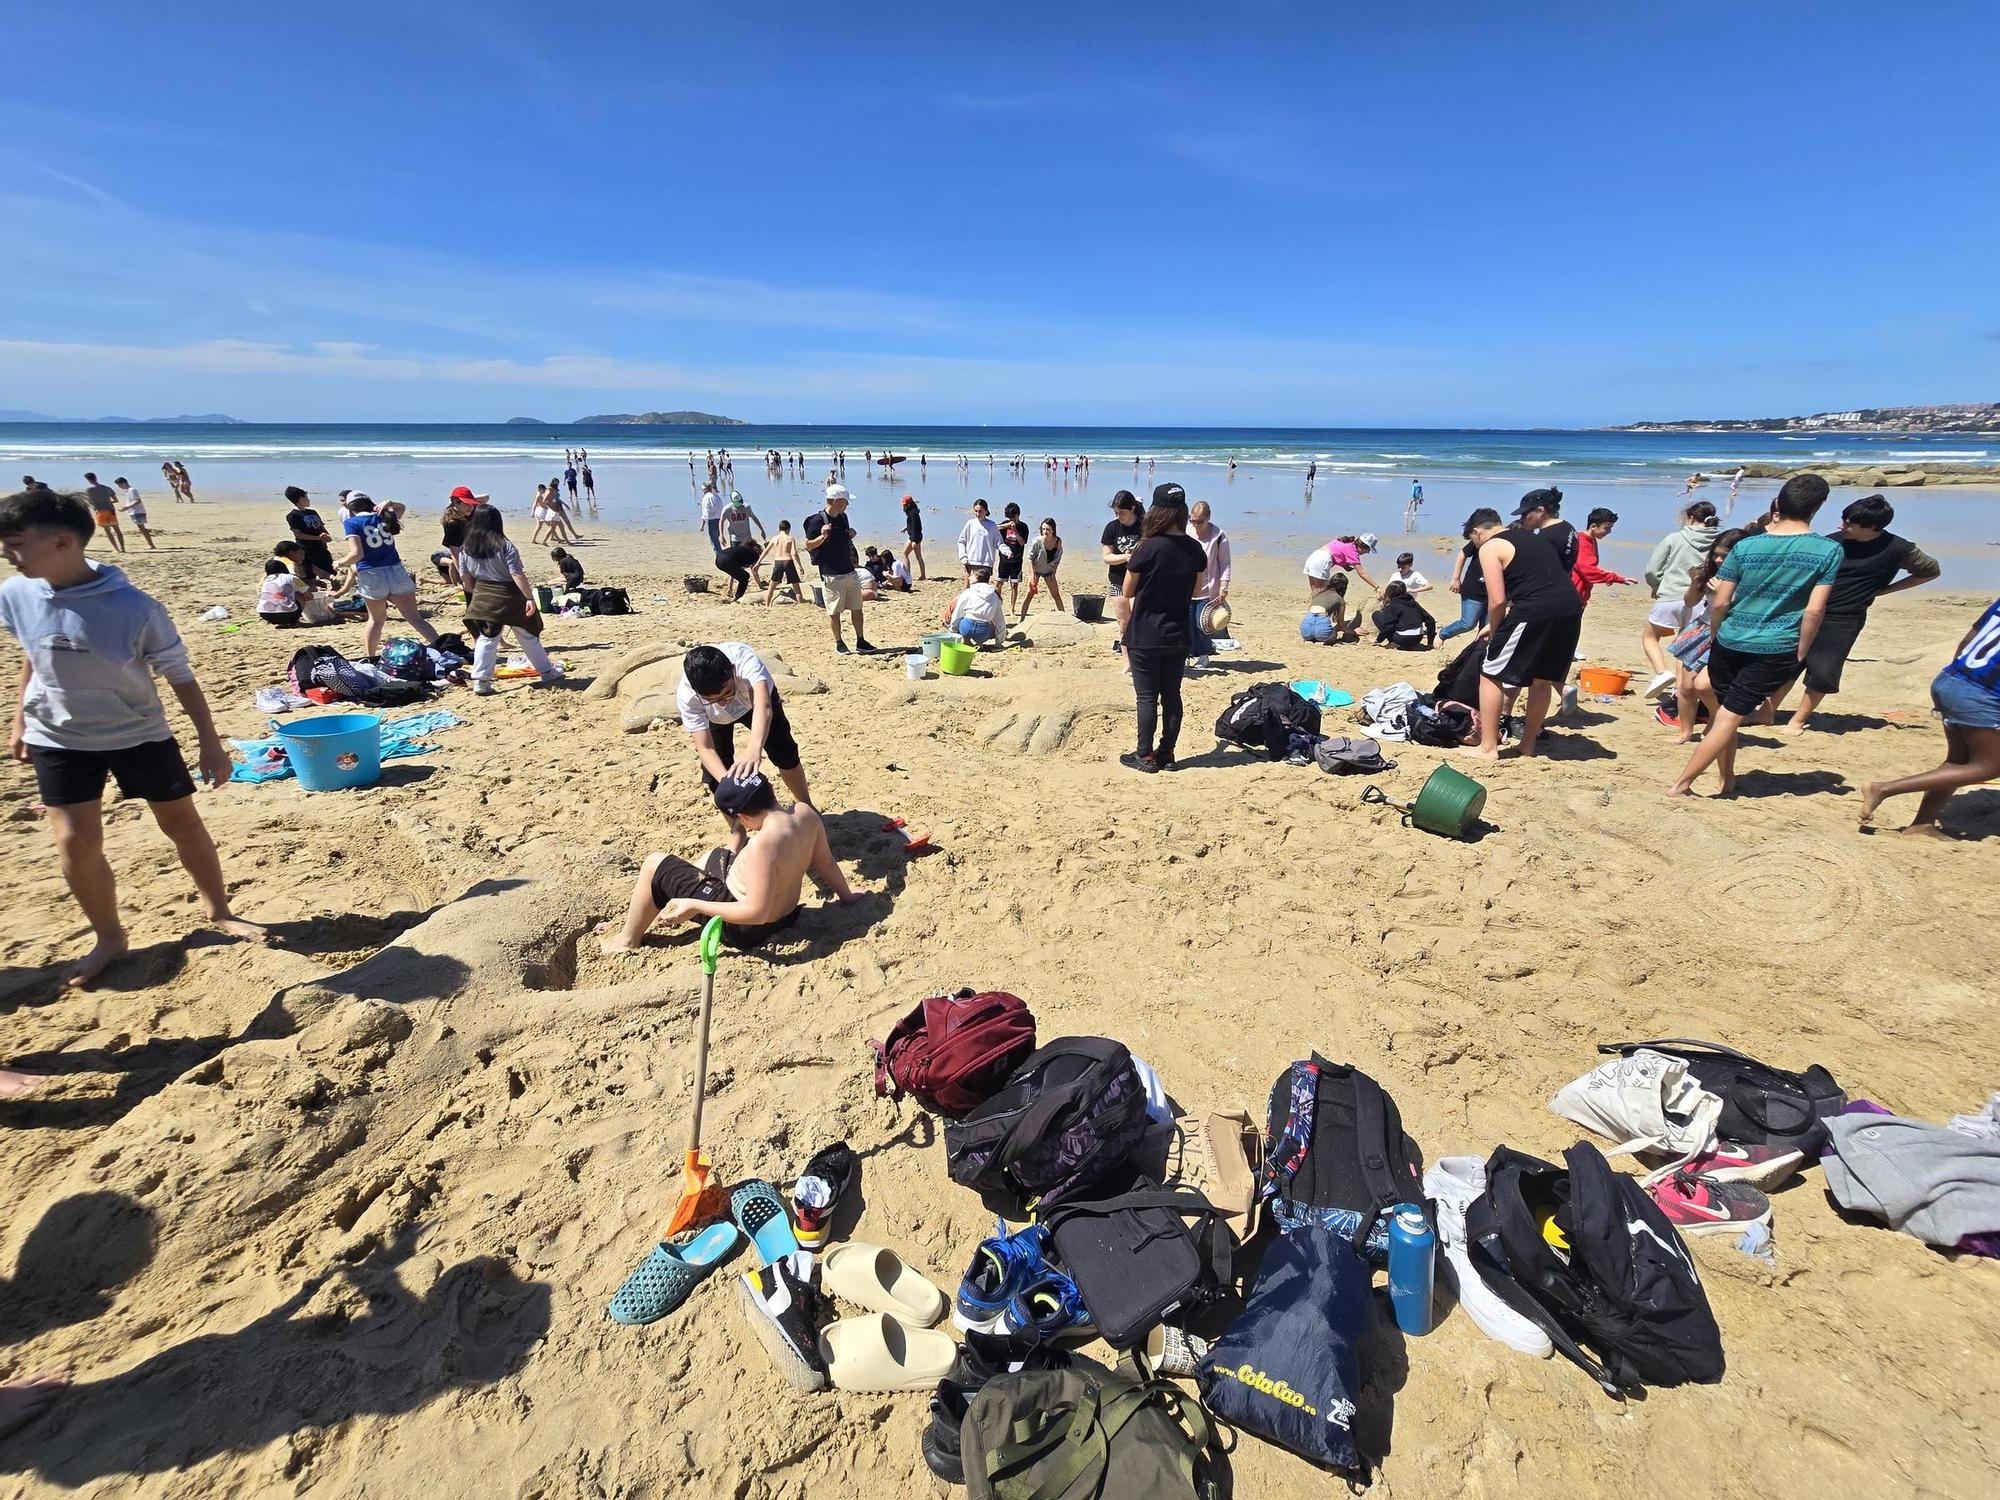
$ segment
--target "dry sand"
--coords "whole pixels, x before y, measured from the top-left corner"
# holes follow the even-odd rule
[[[107,825],[136,953],[91,994],[59,993],[53,976],[83,943],[23,767],[0,772],[4,1061],[59,1075],[43,1096],[0,1106],[10,1210],[0,1254],[0,1375],[67,1361],[79,1383],[51,1416],[0,1444],[0,1493],[205,1496],[900,1496],[935,1492],[916,1450],[924,1397],[797,1396],[773,1372],[718,1279],[667,1322],[637,1331],[606,1322],[603,1305],[664,1222],[684,1140],[697,967],[684,939],[620,962],[595,954],[589,924],[621,909],[637,860],[653,847],[697,856],[718,834],[679,727],[626,734],[617,699],[515,687],[488,701],[454,690],[443,702],[471,721],[364,792],[308,796],[292,781],[201,794],[241,911],[287,936],[282,952],[190,938],[195,898],[141,806],[112,805]],[[1939,842],[1855,831],[1857,783],[1933,765],[1941,754],[1926,683],[1984,600],[1928,589],[1882,603],[1820,734],[1749,739],[1739,801],[1670,805],[1659,795],[1682,759],[1635,697],[1592,711],[1540,761],[1485,769],[1493,829],[1475,845],[1434,839],[1357,800],[1363,783],[1211,750],[1208,728],[1233,690],[1287,672],[1363,689],[1405,676],[1425,687],[1444,657],[1301,645],[1291,566],[1243,564],[1236,598],[1244,659],[1190,682],[1185,770],[1156,779],[1122,770],[1132,701],[1102,638],[983,656],[978,679],[907,683],[900,656],[834,658],[819,613],[685,596],[693,538],[598,532],[583,553],[595,577],[628,583],[640,615],[553,625],[550,642],[585,677],[634,650],[741,637],[827,684],[789,704],[838,857],[882,895],[851,910],[815,909],[767,957],[726,957],[719,978],[707,1137],[721,1171],[788,1181],[816,1146],[845,1136],[865,1157],[859,1236],[893,1245],[949,1288],[988,1223],[972,1195],[948,1183],[935,1120],[872,1097],[867,1045],[922,994],[967,983],[1021,993],[1047,1036],[1097,1030],[1129,1041],[1187,1105],[1261,1101],[1278,1070],[1311,1047],[1366,1067],[1392,1091],[1427,1158],[1507,1144],[1553,1156],[1576,1136],[1544,1103],[1606,1040],[1667,1034],[1716,1036],[1783,1062],[1823,1061],[1853,1093],[1931,1119],[1973,1106],[1998,1084],[1991,958],[2000,791],[1962,795]],[[1775,1271],[1712,1238],[1694,1243],[1730,1357],[1726,1381],[1618,1406],[1566,1363],[1532,1361],[1488,1341],[1455,1309],[1423,1340],[1382,1339],[1363,1411],[1388,1494],[1991,1495],[2000,1463],[2000,1267],[1839,1218],[1813,1173],[1777,1197]],[[226,735],[262,729],[249,696],[308,638],[360,652],[359,625],[279,635],[249,613],[273,507],[154,505],[163,548],[123,560],[181,621]],[[1238,1496],[1329,1493],[1332,1481],[1250,1439],[1234,1455]],[[1637,667],[1638,591],[1598,591],[1583,637],[1595,660]],[[875,642],[912,643],[949,597],[940,583],[870,611]],[[1402,746],[1385,787],[1412,796],[1440,753]],[[893,814],[934,835],[938,851],[912,862],[880,824]],[[216,601],[250,623],[238,634],[195,622]]]

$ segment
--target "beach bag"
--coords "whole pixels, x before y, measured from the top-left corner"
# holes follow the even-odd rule
[[[1406,733],[1410,711],[1418,701],[1418,691],[1409,682],[1399,682],[1366,692],[1360,700],[1360,707],[1367,722]]]
[[[1301,639],[1309,643],[1320,644],[1330,643],[1335,632],[1334,623],[1329,615],[1319,611],[1309,611],[1302,619],[1300,627]]]
[[[1352,1472],[1366,1468],[1352,1433],[1357,1399],[1362,1388],[1361,1349],[1374,1324],[1368,1266],[1345,1239],[1310,1229],[1282,1236],[1266,1253],[1245,1307],[1199,1363],[1196,1378],[1208,1406],[1222,1421],[1326,1467]]]
[[[1294,732],[1317,735],[1322,721],[1319,707],[1283,683],[1261,683],[1233,696],[1214,727],[1218,740],[1264,751],[1270,760],[1284,760],[1290,751],[1291,737]]]
[[[315,670],[320,663],[326,661],[345,662],[336,648],[325,645],[309,645],[294,651],[287,668],[287,680],[294,694],[301,696],[309,689],[320,685],[315,679]]]
[[[1665,1152],[1685,1161],[1712,1146],[1723,1101],[1700,1086],[1683,1059],[1642,1048],[1604,1063],[1560,1089],[1550,1101],[1549,1109],[1617,1143],[1604,1149],[1607,1156],[1646,1150]]]
[[[1421,699],[1411,707],[1408,722],[1409,737],[1412,742],[1437,748],[1455,748],[1477,738],[1479,723],[1477,713],[1464,703],[1448,702],[1425,703]]]
[[[1171,1313],[1190,1314],[1218,1299],[1233,1283],[1233,1240],[1214,1205],[1194,1190],[1165,1188],[1140,1174],[1127,1190],[1111,1197],[1069,1200],[1039,1216],[1052,1235],[1058,1262],[1075,1282],[1100,1336],[1120,1350],[1137,1344]]]
[[[427,683],[435,680],[437,674],[428,649],[423,643],[413,638],[393,638],[383,646],[378,659],[378,664],[382,672],[409,682]]]
[[[1439,674],[1433,693],[1434,701],[1447,701],[1473,705],[1477,703],[1483,663],[1488,642],[1484,639],[1476,637],[1460,651]]]
[[[1386,1257],[1388,1215],[1401,1203],[1423,1205],[1421,1152],[1404,1131],[1394,1101],[1371,1077],[1351,1066],[1330,1063],[1314,1052],[1308,1060],[1294,1063],[1274,1081],[1267,1109],[1267,1148],[1261,1189],[1281,1227],[1287,1232],[1309,1226],[1344,1237],[1358,1250]]]
[[[1566,1168],[1500,1146],[1486,1165],[1486,1191],[1467,1207],[1467,1234],[1472,1265],[1495,1294],[1546,1332],[1556,1348],[1616,1397],[1633,1388],[1719,1382],[1725,1369],[1719,1331],[1692,1260],[1672,1223],[1636,1180],[1613,1172],[1597,1148],[1581,1141],[1565,1153]],[[1567,1258],[1552,1245],[1543,1224],[1549,1220],[1567,1243]]]
[[[1142,1138],[1148,1126],[1146,1089],[1125,1045],[1102,1037],[1063,1037],[1045,1045],[1022,1062],[1002,1088],[945,1131],[948,1176],[956,1183],[1040,1210],[1086,1191],[1118,1170]]]
[[[1313,749],[1313,757],[1323,771],[1336,774],[1373,774],[1394,769],[1395,762],[1384,758],[1378,742],[1366,738],[1341,736],[1321,740]]]
[[[1066,1368],[1005,1373],[990,1379],[971,1399],[959,1433],[969,1500],[1220,1500],[1220,1452],[1212,1426],[1198,1399],[1128,1357],[1114,1370],[1074,1356]]]
[[[596,616],[618,616],[632,613],[627,589],[612,587],[592,587],[579,590],[579,604]]]
[[[300,596],[301,623],[311,626],[321,626],[334,623],[338,617],[333,606],[317,594]]]
[[[318,687],[343,700],[379,707],[398,707],[422,700],[431,695],[428,685],[381,675],[351,662],[331,646],[317,645],[302,648],[292,656],[287,675],[302,696],[308,688]]]
[[[1683,1060],[1696,1083],[1722,1100],[1715,1133],[1726,1142],[1802,1152],[1809,1161],[1817,1159],[1829,1139],[1823,1120],[1844,1110],[1848,1098],[1828,1070],[1814,1063],[1800,1073],[1779,1068],[1722,1045],[1693,1039],[1676,1038],[1600,1045],[1600,1053],[1629,1054],[1644,1049]]]
[[[884,1042],[868,1042],[875,1054],[875,1090],[878,1096],[899,1098],[907,1092],[926,1108],[940,1113],[959,1114],[978,1106],[999,1089],[1035,1048],[1035,1025],[1029,1009],[1019,998],[1004,992],[977,993],[966,987],[952,996],[927,997],[893,1027]]]

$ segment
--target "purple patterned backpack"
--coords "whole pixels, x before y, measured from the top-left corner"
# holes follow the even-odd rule
[[[945,1130],[948,1172],[952,1180],[982,1193],[993,1193],[1027,1207],[1046,1208],[1091,1188],[1123,1164],[1146,1132],[1146,1091],[1125,1045],[1102,1037],[1064,1037],[1050,1042],[1026,1058],[997,1093]]]

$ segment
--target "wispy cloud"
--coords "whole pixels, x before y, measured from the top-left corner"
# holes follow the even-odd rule
[[[112,194],[93,183],[23,154],[9,147],[0,146],[0,159],[40,177],[57,183],[105,207],[124,210],[126,205]]]

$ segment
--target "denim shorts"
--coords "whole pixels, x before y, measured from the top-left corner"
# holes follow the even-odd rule
[[[1947,670],[1939,672],[1932,684],[1933,703],[1948,725],[1980,730],[2000,730],[2000,695]]]

